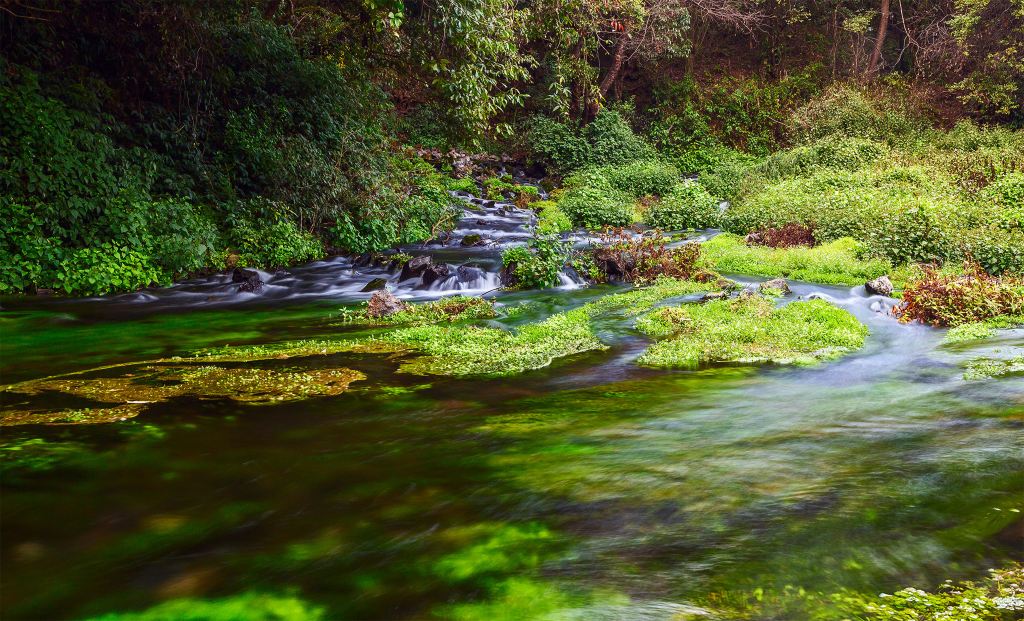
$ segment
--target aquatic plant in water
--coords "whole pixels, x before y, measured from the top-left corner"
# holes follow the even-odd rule
[[[637,321],[637,327],[640,331],[659,340],[638,359],[639,364],[656,367],[691,367],[710,362],[770,362],[784,364],[808,364],[833,358],[862,347],[868,329],[849,313],[822,300],[798,301],[776,309],[769,299],[754,295],[727,300],[659,309]]]

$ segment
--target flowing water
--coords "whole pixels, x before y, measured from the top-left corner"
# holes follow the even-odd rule
[[[264,368],[354,368],[367,376],[342,395],[269,405],[182,396],[149,407],[134,419],[97,425],[14,426],[2,430],[2,618],[61,619],[137,610],[177,597],[217,598],[247,592],[289,594],[325,608],[327,619],[477,618],[670,619],[762,603],[780,619],[805,619],[804,593],[873,592],[979,574],[1021,557],[1024,499],[1024,379],[964,380],[964,363],[974,358],[1021,355],[1024,331],[1004,331],[996,339],[944,346],[942,330],[898,324],[883,311],[891,301],[853,289],[794,283],[796,296],[823,296],[857,315],[872,331],[863,351],[811,368],[718,366],[688,371],[653,371],[632,363],[646,345],[626,317],[601,321],[599,335],[611,348],[562,360],[542,370],[502,379],[460,379],[399,373],[395,356],[351,354],[259,362]],[[339,310],[368,298],[362,290],[373,278],[385,278],[402,298],[424,299],[457,292],[491,296],[506,307],[524,306],[506,325],[534,321],[616,289],[582,286],[568,273],[561,289],[514,293],[496,291],[501,247],[526,239],[532,214],[477,200],[449,241],[411,250],[450,265],[448,277],[430,283],[342,257],[263,277],[262,294],[239,293],[225,276],[105,300],[2,300],[3,383],[125,362],[179,355],[207,347],[340,335]],[[481,233],[489,245],[463,249],[461,237]]]

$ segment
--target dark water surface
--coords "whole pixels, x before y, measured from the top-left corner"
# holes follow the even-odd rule
[[[872,310],[862,290],[796,285],[797,295],[821,294],[852,311],[872,329],[863,351],[813,368],[720,367],[689,371],[651,371],[631,362],[646,346],[624,318],[599,326],[610,350],[576,356],[539,371],[504,379],[457,379],[399,374],[394,356],[345,354],[259,363],[268,368],[354,368],[367,376],[342,395],[269,406],[184,397],[151,406],[136,418],[110,424],[7,427],[2,431],[2,618],[62,619],[141,609],[178,597],[214,598],[249,592],[292,595],[325,608],[330,619],[476,618],[669,619],[704,609],[742,608],[753,601],[848,589],[869,593],[980,575],[987,569],[1020,558],[1024,484],[1024,381],[1019,377],[966,382],[962,364],[975,357],[1021,355],[1024,331],[1006,331],[994,340],[942,346],[942,331],[900,324]],[[205,347],[337,335],[338,299],[183,309],[134,303],[5,301],[1,318],[4,383],[121,362],[179,355]],[[607,287],[499,295],[503,305],[531,304],[516,321],[534,320],[601,295]]]

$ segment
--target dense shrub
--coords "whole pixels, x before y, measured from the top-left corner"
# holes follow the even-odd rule
[[[816,241],[812,227],[796,223],[789,223],[781,227],[767,228],[750,233],[745,240],[748,244],[767,246],[773,248],[786,248],[796,246],[814,246]]]
[[[502,254],[503,272],[503,282],[507,287],[530,289],[555,287],[562,281],[560,275],[569,256],[569,247],[556,236],[539,236],[532,239],[528,245],[509,248]]]
[[[587,253],[605,281],[611,279],[634,283],[648,283],[662,277],[702,281],[718,277],[698,268],[701,253],[700,244],[685,244],[671,248],[667,246],[668,239],[657,233],[634,236],[622,229],[606,231],[601,235],[597,245]]]
[[[992,224],[1009,231],[1019,231],[1024,232],[1024,173],[1011,173],[1000,177],[978,194],[978,205],[980,209],[990,214]]]
[[[904,143],[908,138],[921,135],[928,125],[926,121],[910,107],[905,94],[871,93],[862,88],[839,83],[827,89],[822,95],[793,111],[789,118],[791,136],[796,142],[807,143],[829,136],[842,136],[874,140],[893,144]]]
[[[573,176],[566,180],[567,189],[558,202],[559,207],[564,214],[569,217],[574,225],[594,229],[606,226],[626,226],[634,220],[635,203],[632,197],[624,192],[614,189],[604,176],[591,170]]]
[[[932,266],[925,266],[918,275],[907,283],[903,290],[902,303],[892,311],[904,322],[915,321],[940,326],[952,326],[981,321],[1004,315],[1014,316],[1024,314],[1024,280],[1017,278],[989,276],[979,265],[968,263],[962,275],[944,273]]]
[[[699,180],[702,186],[714,197],[720,201],[733,201],[740,192],[743,184],[751,170],[756,166],[757,160],[734,151],[724,151],[709,169],[699,175]]]
[[[679,183],[680,173],[673,165],[663,161],[650,160],[632,162],[619,166],[609,166],[599,167],[593,171],[597,174],[603,176],[614,189],[619,190],[635,198],[651,195],[656,196],[663,196],[667,194]]]
[[[85,295],[102,295],[119,291],[134,290],[160,281],[162,276],[149,257],[135,250],[116,245],[109,242],[104,242],[97,246],[78,249],[68,252],[54,272],[54,284],[64,292]]]
[[[757,169],[757,173],[770,180],[787,177],[807,175],[820,168],[832,168],[851,171],[860,169],[884,156],[888,150],[883,143],[872,140],[833,135],[824,137],[809,144],[776,153],[768,157]]]
[[[572,230],[572,222],[555,201],[546,200],[548,201],[538,201],[531,204],[530,208],[536,212],[538,217],[537,232],[542,235],[554,234]]]
[[[531,153],[532,159],[547,165],[553,174],[566,174],[590,164],[592,160],[591,146],[576,127],[541,116],[535,116],[529,121],[526,134],[527,146]]]
[[[604,109],[597,116],[585,129],[585,134],[591,146],[592,162],[598,165],[620,165],[639,160],[655,159],[656,154],[653,148],[644,140],[636,135],[620,113],[614,110]]]
[[[719,225],[721,216],[717,201],[696,181],[687,181],[677,185],[673,190],[649,208],[645,215],[645,221],[651,225],[666,230],[713,228]]]
[[[1024,274],[1024,230],[1018,229],[1009,231],[1000,228],[986,227],[966,231],[957,239],[962,255],[977,263],[987,272],[995,275],[1007,273]]]

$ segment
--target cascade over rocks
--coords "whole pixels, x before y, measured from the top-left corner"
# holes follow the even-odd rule
[[[432,265],[432,260],[430,256],[422,255],[409,260],[403,267],[400,276],[400,280],[404,280],[420,276],[428,267]]]
[[[256,293],[261,291],[264,284],[260,277],[259,273],[253,270],[248,270],[236,267],[232,273],[232,283],[240,283],[238,290],[244,292]]]
[[[449,277],[450,271],[448,264],[431,264],[424,269],[422,273],[422,281],[425,286],[428,286],[439,280]]]

